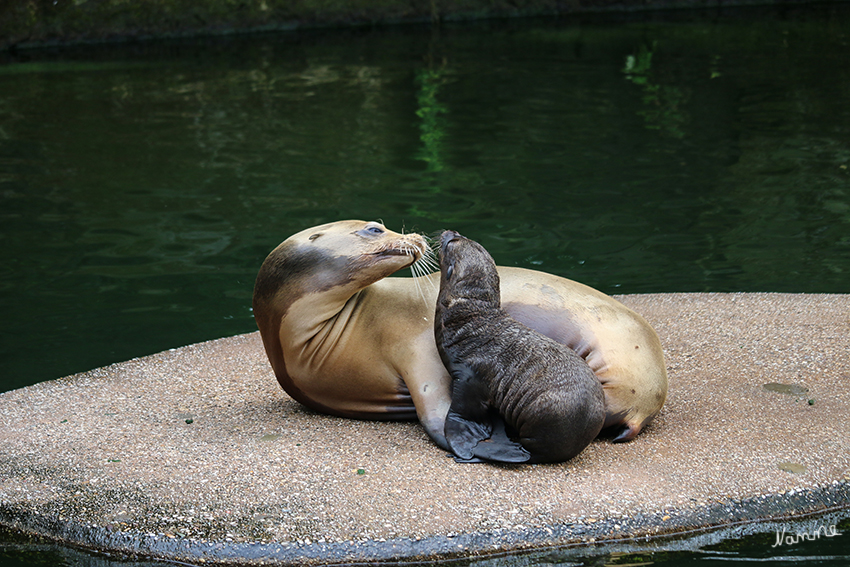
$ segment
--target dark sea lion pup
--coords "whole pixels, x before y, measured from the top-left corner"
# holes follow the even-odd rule
[[[501,308],[499,275],[493,259],[481,245],[452,231],[442,233],[440,251],[441,278],[435,318],[435,339],[440,356],[452,378],[451,403],[445,425],[445,437],[452,451],[462,460],[477,458],[503,462],[563,462],[580,453],[601,431],[606,415],[602,385],[587,363],[573,350],[516,321]]]

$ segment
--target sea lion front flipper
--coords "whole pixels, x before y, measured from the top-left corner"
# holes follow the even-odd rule
[[[468,459],[463,459],[459,457],[455,454],[450,452],[446,455],[453,459],[457,463],[467,464],[470,463],[480,463],[487,462],[486,460],[474,456]]]
[[[506,425],[501,415],[495,410],[490,410],[490,419],[492,432],[489,439],[483,440],[476,445],[473,452],[475,456],[489,461],[509,463],[521,463],[529,461],[531,454],[518,442],[510,438],[506,431]]]
[[[472,447],[471,457],[466,458],[453,454],[454,460],[459,463],[477,463],[489,461],[508,463],[521,463],[530,461],[531,455],[521,444],[509,438],[506,433],[504,422],[496,413],[491,422],[492,430],[488,437],[477,441]],[[469,450],[466,440],[473,437],[478,437],[483,434],[481,430],[486,430],[481,423],[473,422],[455,416],[454,420],[448,420],[447,424],[451,421],[459,428],[464,427],[470,428],[465,432],[457,432],[455,436],[450,438],[458,446],[458,450]]]
[[[445,434],[449,446],[458,458],[465,462],[476,462],[471,460],[474,458],[474,450],[480,442],[490,437],[490,431],[489,424],[466,419],[458,414],[450,410],[446,419]]]
[[[486,385],[476,377],[474,371],[468,365],[452,364],[449,369],[452,376],[451,393],[451,403],[445,423],[445,437],[450,448],[461,460],[466,461],[473,458],[476,445],[481,441],[490,438],[492,430],[492,426],[488,411],[489,392]]]
[[[456,462],[482,462],[478,459],[497,462],[516,463],[528,462],[531,455],[518,442],[511,439],[507,434],[505,421],[497,411],[489,406],[489,391],[486,383],[478,378],[470,366],[457,364],[451,366],[452,382],[452,402],[446,419],[445,430],[446,441],[456,456]]]

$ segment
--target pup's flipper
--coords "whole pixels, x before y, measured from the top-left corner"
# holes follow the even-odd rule
[[[508,436],[504,419],[496,411],[491,409],[490,413],[491,433],[490,438],[480,441],[475,447],[473,452],[476,457],[496,462],[513,463],[521,463],[529,461],[531,454],[518,442]]]

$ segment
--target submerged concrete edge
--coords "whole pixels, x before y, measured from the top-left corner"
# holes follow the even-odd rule
[[[375,563],[445,561],[494,557],[510,554],[539,552],[569,547],[584,547],[640,540],[644,542],[690,536],[734,526],[764,522],[789,521],[835,512],[850,511],[850,479],[845,478],[814,490],[789,491],[783,494],[766,494],[742,500],[719,500],[706,507],[689,509],[671,509],[626,519],[580,518],[578,522],[524,530],[498,530],[484,533],[452,534],[418,539],[400,538],[377,541],[353,541],[341,543],[277,544],[255,542],[239,543],[218,542],[116,531],[106,527],[82,524],[71,519],[54,518],[0,503],[0,524],[15,531],[86,549],[154,560],[197,562],[225,565],[258,565],[272,563],[279,565],[336,565],[358,563]]]

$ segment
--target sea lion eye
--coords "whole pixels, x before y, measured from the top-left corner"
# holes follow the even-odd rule
[[[449,265],[446,270],[446,272],[445,274],[447,279],[451,278],[451,277],[453,273],[453,265]]]
[[[384,234],[385,230],[381,226],[377,225],[369,225],[358,231],[358,234],[365,236],[378,236]]]

